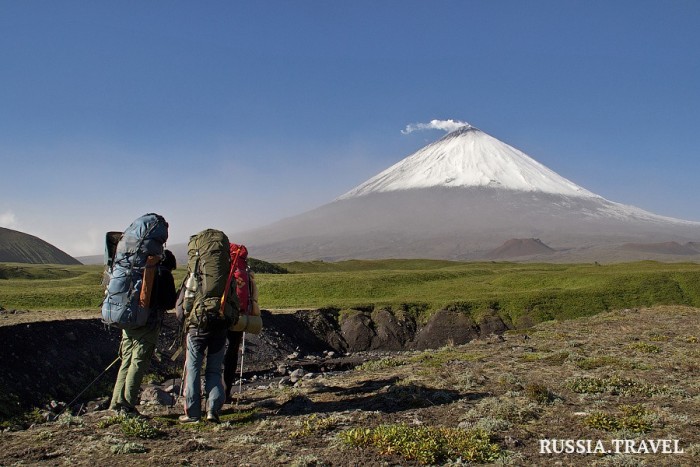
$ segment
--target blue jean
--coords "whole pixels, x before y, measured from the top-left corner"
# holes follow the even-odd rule
[[[202,414],[201,401],[201,371],[206,351],[206,363],[204,376],[205,382],[205,392],[207,399],[208,411],[218,414],[225,401],[225,396],[222,369],[226,350],[226,331],[214,333],[203,333],[193,329],[187,333],[187,343],[185,369],[186,373],[185,382],[185,414],[193,418],[200,418]]]

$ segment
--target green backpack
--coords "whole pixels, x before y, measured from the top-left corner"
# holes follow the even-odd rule
[[[190,237],[188,244],[188,273],[185,278],[183,307],[185,316],[186,329],[194,327],[203,331],[214,331],[228,328],[237,321],[239,312],[239,304],[235,288],[236,284],[229,281],[231,270],[231,262],[229,250],[229,240],[223,232],[212,229],[208,229]]]

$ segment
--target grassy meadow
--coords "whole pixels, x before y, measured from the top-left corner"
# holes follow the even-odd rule
[[[528,264],[497,262],[458,262],[431,260],[353,260],[335,263],[317,262],[298,262],[282,264],[291,274],[257,274],[261,307],[268,309],[299,309],[304,308],[371,309],[384,307],[420,314],[427,314],[442,308],[453,308],[477,315],[488,310],[494,310],[517,326],[525,326],[553,319],[566,319],[590,315],[609,310],[658,305],[677,305],[700,306],[700,263],[660,263],[650,261],[604,265],[594,264]],[[39,310],[97,309],[102,299],[102,266],[33,265],[0,263],[0,305],[6,309]],[[175,279],[179,283],[185,272],[182,268],[176,270]]]

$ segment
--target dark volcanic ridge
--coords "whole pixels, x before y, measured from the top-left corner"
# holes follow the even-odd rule
[[[47,242],[37,237],[22,232],[0,227],[0,262],[28,263],[35,264],[55,264],[76,265],[81,263],[76,259]]]

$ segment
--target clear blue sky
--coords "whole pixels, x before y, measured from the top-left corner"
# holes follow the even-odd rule
[[[400,133],[408,124],[440,119],[461,119],[512,145],[585,188],[607,198],[664,215],[700,221],[700,130],[700,2],[695,0],[645,1],[514,1],[364,1],[68,1],[0,0],[0,225],[34,234],[76,256],[102,252],[102,237],[106,230],[122,230],[143,212],[161,212],[171,224],[171,243],[179,243],[203,228],[214,227],[234,233],[323,205],[443,134],[438,131]]]

